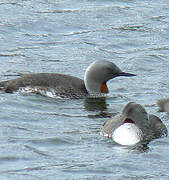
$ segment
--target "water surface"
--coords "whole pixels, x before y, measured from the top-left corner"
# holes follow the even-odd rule
[[[33,95],[24,95],[20,93],[8,94],[0,92],[0,175],[1,179],[93,179],[169,179],[169,155],[168,151],[169,139],[165,138],[154,140],[145,148],[138,148],[119,146],[111,140],[100,136],[100,128],[105,120],[120,112],[129,101],[134,101],[145,106],[149,113],[153,113],[160,117],[169,129],[169,116],[165,113],[159,113],[157,108],[156,101],[161,98],[169,97],[168,78],[169,60],[169,0],[141,1],[124,0],[118,1],[104,0],[67,0],[63,1],[57,0],[29,0],[25,1],[19,0],[5,0],[0,2],[0,81],[15,77],[17,73],[40,72],[55,72],[68,74],[83,78],[85,70],[92,61],[105,59],[116,63],[122,70],[137,74],[136,77],[129,78],[121,77],[111,80],[108,84],[110,92],[106,100],[100,99],[55,99]]]

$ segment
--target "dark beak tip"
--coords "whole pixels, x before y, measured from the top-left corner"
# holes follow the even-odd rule
[[[136,74],[130,74],[130,76],[136,76]]]
[[[123,72],[118,75],[123,76],[128,76],[129,77],[136,76],[136,74],[129,73],[125,72]]]

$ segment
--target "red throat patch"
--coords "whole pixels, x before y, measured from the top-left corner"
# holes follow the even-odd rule
[[[103,82],[100,89],[101,91],[101,93],[108,93],[108,88],[106,84],[106,82]]]
[[[124,121],[124,123],[134,123],[134,121],[132,119],[128,118],[127,117]]]

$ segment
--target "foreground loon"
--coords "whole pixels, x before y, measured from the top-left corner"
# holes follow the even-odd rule
[[[0,88],[6,92],[11,93],[11,92],[19,90],[21,88],[25,88],[25,91],[29,91],[33,93],[40,94],[44,94],[41,92],[51,92],[56,95],[58,96],[69,97],[73,97],[75,98],[80,97],[84,97],[89,94],[102,93],[108,93],[108,88],[106,84],[107,81],[113,78],[120,76],[135,76],[135,74],[134,74],[123,72],[113,63],[105,60],[101,60],[103,61],[96,61],[91,64],[87,69],[85,73],[84,80],[83,80],[79,78],[68,75],[53,73],[36,73],[19,75],[21,76],[19,78],[0,82]]]
[[[106,121],[103,125],[101,129],[101,134],[104,136],[112,138],[117,143],[123,145],[134,145],[140,142],[148,142],[156,138],[169,135],[166,127],[158,117],[152,114],[148,114],[144,108],[144,107],[139,104],[133,103],[135,102],[129,102],[124,108],[121,115],[117,115],[112,119]]]

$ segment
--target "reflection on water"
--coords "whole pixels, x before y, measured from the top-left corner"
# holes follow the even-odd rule
[[[88,98],[85,98],[84,101],[84,106],[85,110],[91,112],[89,111],[93,112],[92,111],[96,113],[97,114],[89,114],[88,117],[92,119],[99,118],[110,118],[115,115],[117,114],[115,113],[110,113],[108,110],[108,108],[109,104],[107,104],[106,99],[106,97],[92,97]]]
[[[118,144],[112,145],[109,147],[113,148],[118,152],[123,153],[121,154],[125,153],[123,154],[128,153],[133,153],[137,154],[144,153],[148,153],[150,149],[148,146],[148,143],[139,143],[139,144],[132,146],[122,146]]]
[[[108,104],[106,102],[106,97],[99,97],[93,98],[95,97],[91,98],[93,97],[89,98],[85,98],[84,102],[84,106],[87,111],[106,111],[107,109]]]

